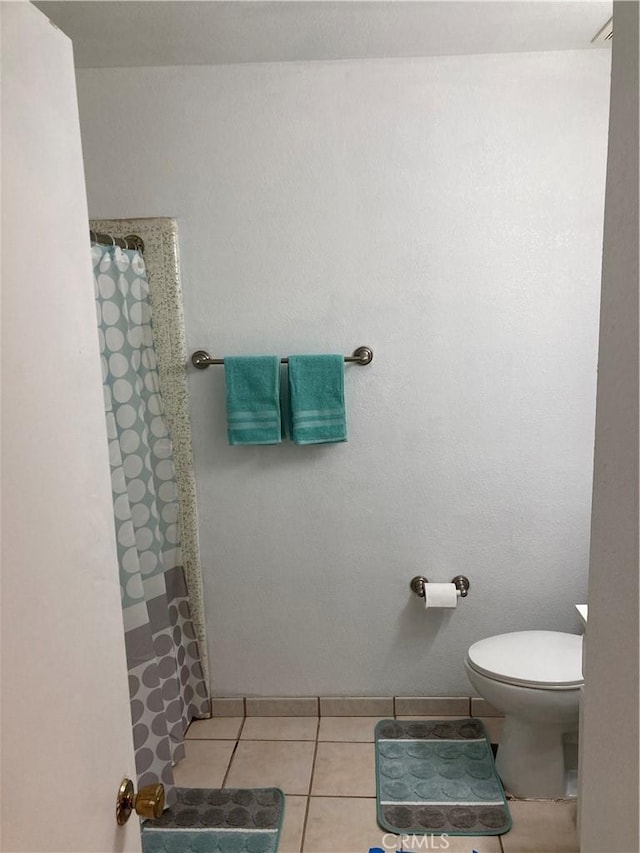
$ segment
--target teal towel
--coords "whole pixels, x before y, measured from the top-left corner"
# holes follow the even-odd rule
[[[232,445],[249,445],[276,444],[281,442],[281,428],[279,395],[280,389],[280,359],[276,356],[259,356],[255,357],[224,357],[227,409],[228,442]]]
[[[347,440],[344,394],[344,358],[340,355],[289,356],[289,380],[291,437],[295,443],[300,445],[342,442]]]

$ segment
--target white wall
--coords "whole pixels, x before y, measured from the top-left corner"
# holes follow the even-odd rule
[[[469,643],[493,633],[528,628],[579,630],[572,604],[586,599],[609,68],[607,51],[354,62],[83,70],[78,75],[90,213],[97,217],[172,215],[179,221],[187,333],[190,350],[205,347],[213,354],[344,352],[364,343],[376,352],[372,366],[347,368],[350,442],[340,446],[231,448],[225,443],[223,371],[192,372],[190,387],[210,654],[215,695],[469,694],[462,660]],[[454,613],[426,615],[407,584],[419,572],[442,582],[461,572],[471,579],[471,594]]]
[[[124,640],[95,305],[87,227],[87,210],[71,42],[29,3],[1,3],[2,25],[2,759],[2,850],[94,853],[140,851],[140,833],[137,819],[121,829],[115,822],[115,797],[124,775],[135,776]]]
[[[638,541],[638,218],[638,66],[639,60],[638,3],[618,2],[614,3],[614,36],[611,90],[611,111],[605,216],[593,504],[585,688],[583,704],[581,850],[585,853],[628,853],[640,849],[638,764],[639,742],[639,564]]]

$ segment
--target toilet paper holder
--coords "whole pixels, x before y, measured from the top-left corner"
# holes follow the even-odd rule
[[[470,583],[468,578],[462,575],[459,575],[454,577],[451,581],[456,588],[461,598],[467,597],[470,586]],[[410,587],[413,592],[420,597],[425,598],[425,585],[429,582],[427,578],[423,576],[415,576],[410,582]]]

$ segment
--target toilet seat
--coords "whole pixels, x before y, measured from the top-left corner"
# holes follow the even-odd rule
[[[583,685],[582,664],[582,636],[552,631],[524,631],[493,636],[474,643],[468,650],[467,663],[474,671],[498,681],[519,686],[551,690],[576,689]]]

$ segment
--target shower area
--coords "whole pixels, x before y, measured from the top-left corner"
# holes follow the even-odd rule
[[[139,786],[162,782],[169,805],[173,802],[173,766],[185,756],[184,735],[191,720],[210,716],[210,707],[195,507],[195,491],[188,412],[185,405],[184,378],[175,367],[183,362],[184,337],[179,276],[176,221],[169,219],[91,221],[90,236],[107,430],[136,768]]]

